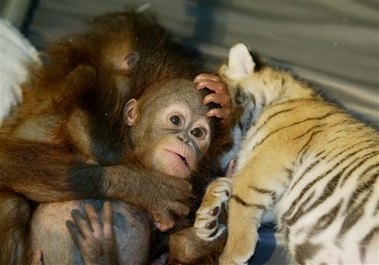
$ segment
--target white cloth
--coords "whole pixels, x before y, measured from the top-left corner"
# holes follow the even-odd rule
[[[21,90],[20,85],[25,79],[27,75],[27,72],[25,68],[25,62],[32,61],[39,64],[38,54],[36,50],[24,36],[10,23],[4,19],[0,19],[0,126],[5,116],[9,115],[10,108],[21,101]]]

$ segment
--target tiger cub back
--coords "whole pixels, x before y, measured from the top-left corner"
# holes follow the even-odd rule
[[[230,51],[228,64],[223,65],[219,72],[228,88],[235,107],[242,107],[244,111],[237,127],[243,134],[233,175],[233,189],[228,208],[228,237],[226,245],[219,264],[246,264],[254,252],[258,236],[257,231],[265,216],[270,216],[269,212],[274,213],[279,233],[285,244],[291,264],[378,264],[379,216],[379,137],[376,131],[353,118],[335,105],[326,101],[305,83],[298,80],[287,72],[267,66],[257,66],[247,48],[242,44],[236,44]]]

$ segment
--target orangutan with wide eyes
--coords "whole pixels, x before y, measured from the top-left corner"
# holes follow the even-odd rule
[[[159,82],[146,90],[141,98],[128,100],[124,108],[124,121],[127,126],[126,132],[130,142],[129,159],[139,162],[144,168],[153,170],[167,175],[167,177],[188,180],[196,170],[199,162],[207,152],[214,134],[212,130],[216,128],[216,120],[207,116],[210,106],[202,104],[203,98],[207,94],[207,90],[197,91],[193,82],[185,79],[173,79]],[[38,207],[32,219],[31,240],[34,250],[42,249],[44,264],[51,264],[58,260],[64,260],[66,264],[80,260],[80,253],[73,251],[73,243],[65,226],[65,220],[70,218],[70,211],[74,208],[81,209],[84,203],[94,203],[99,210],[103,201],[95,201],[87,200],[83,201],[43,204]],[[150,236],[153,231],[149,224],[149,217],[123,201],[113,201],[113,208],[116,214],[115,225],[117,241],[118,256],[120,264],[143,264],[147,262],[149,250]],[[99,260],[104,259],[108,262],[116,262],[112,255],[105,255],[102,250],[86,251],[87,247],[95,248],[94,243],[90,243],[82,250],[84,261],[88,264],[99,264]],[[136,181],[134,188],[140,191],[139,195],[150,201],[155,201],[158,191],[142,186]],[[69,221],[68,226],[75,239],[81,235]],[[81,215],[73,212],[74,219],[80,224]],[[109,251],[115,251],[116,244],[105,245]],[[96,229],[100,226],[95,226],[92,230],[101,235]]]
[[[54,203],[66,201],[55,213],[66,219],[64,208],[68,207],[70,211],[86,199],[97,200],[101,208],[103,198],[115,201],[131,220],[137,221],[150,232],[150,217],[155,229],[164,232],[170,229],[189,213],[191,206],[188,202],[197,184],[189,177],[194,170],[202,183],[208,182],[210,173],[198,174],[209,169],[212,158],[220,148],[208,149],[209,145],[222,138],[209,122],[209,116],[224,117],[227,112],[228,96],[219,80],[213,76],[199,74],[208,71],[197,63],[198,57],[189,53],[173,40],[155,20],[147,16],[131,12],[109,14],[96,19],[88,32],[68,36],[52,44],[44,52],[42,65],[29,66],[29,79],[23,84],[23,102],[16,107],[0,129],[0,264],[29,264],[38,238],[33,227],[57,225],[50,216],[39,220],[45,208],[54,207]],[[153,108],[147,107],[160,98],[160,87],[169,87],[174,94],[175,87],[170,82],[179,82],[184,90],[195,90],[196,97],[200,96],[202,103],[214,102],[225,106],[204,109],[198,98],[186,108],[180,96],[176,97],[178,105],[163,101]],[[151,130],[152,118],[140,118],[146,109],[161,122],[168,114],[167,128],[157,126],[157,130]],[[161,146],[159,139],[166,134],[176,138],[172,145],[182,142],[181,147]],[[207,87],[215,92],[203,97],[195,88],[201,89]],[[33,226],[29,235],[30,222]]]

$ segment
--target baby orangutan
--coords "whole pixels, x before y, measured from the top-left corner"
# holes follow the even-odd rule
[[[132,99],[127,102],[124,108],[124,122],[127,127],[125,131],[128,135],[130,150],[128,154],[132,160],[139,161],[145,168],[166,174],[168,178],[178,178],[188,180],[197,169],[199,162],[207,152],[211,142],[215,137],[216,119],[206,116],[213,105],[203,105],[203,97],[210,92],[205,89],[197,91],[193,82],[185,79],[172,79],[159,82],[147,89],[139,99]],[[148,215],[139,209],[121,201],[112,201],[115,214],[114,225],[116,232],[117,244],[112,240],[113,230],[110,205],[104,203],[103,221],[98,221],[94,206],[86,206],[86,215],[80,214],[77,210],[73,212],[74,223],[81,229],[80,234],[72,223],[68,221],[68,227],[76,243],[82,251],[83,259],[86,264],[102,264],[101,259],[107,259],[104,264],[115,264],[116,260],[121,264],[145,264],[149,256],[150,238],[154,228],[150,225]],[[71,208],[82,209],[84,203],[90,202],[95,204],[98,211],[103,201],[87,200],[43,204],[39,205],[33,216],[31,228],[31,243],[33,251],[42,250],[44,264],[53,264],[58,261],[67,264],[80,262],[80,253],[75,247],[65,226],[65,220],[70,219]],[[140,196],[151,196],[150,200],[154,201],[157,191],[152,190],[142,192]],[[92,230],[95,237],[104,245],[99,245],[94,238],[90,238]],[[134,186],[135,189],[144,190],[137,181]],[[84,221],[84,216],[92,223],[91,227]],[[216,84],[213,89],[217,89],[221,84]],[[105,246],[105,249],[98,249],[99,246]],[[118,252],[118,257],[111,256]],[[88,242],[82,243],[88,238]],[[108,257],[113,259],[111,263]]]

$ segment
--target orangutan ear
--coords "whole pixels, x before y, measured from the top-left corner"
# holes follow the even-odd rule
[[[129,126],[133,126],[136,122],[138,118],[138,103],[136,99],[130,99],[126,104],[124,108],[124,122]]]
[[[122,58],[121,65],[121,69],[124,70],[129,71],[136,66],[140,58],[138,53],[133,51],[127,54]]]

